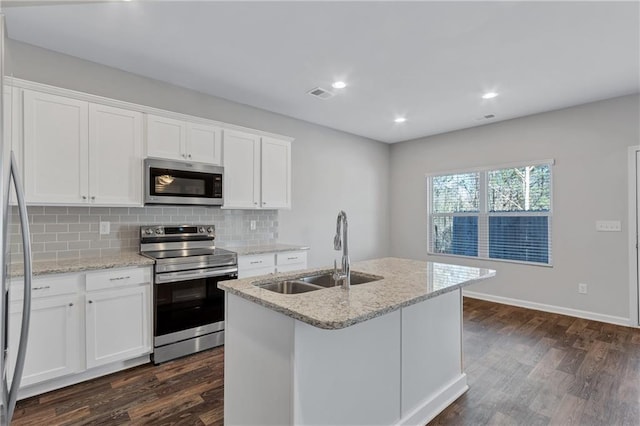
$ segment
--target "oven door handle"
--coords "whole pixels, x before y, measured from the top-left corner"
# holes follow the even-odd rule
[[[238,269],[236,266],[231,268],[226,268],[222,269],[218,268],[213,269],[204,269],[158,274],[155,275],[155,284],[161,284],[181,281],[185,281],[191,279],[197,279],[201,278],[221,276],[237,274]]]

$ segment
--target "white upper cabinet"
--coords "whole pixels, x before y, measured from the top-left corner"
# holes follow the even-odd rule
[[[221,165],[221,129],[217,126],[195,123],[147,114],[147,156],[151,157],[176,160],[184,160]]]
[[[290,141],[281,140],[238,131],[224,130],[224,208],[258,209],[286,209],[291,208],[291,149]]]
[[[142,113],[96,104],[89,104],[89,190],[91,201],[100,204],[119,205],[117,204],[139,205],[142,198],[142,187],[141,183],[142,171]]]
[[[282,209],[291,208],[291,146],[290,142],[276,139],[263,137],[261,147],[261,207],[267,209]]]
[[[147,156],[167,159],[184,160],[186,157],[186,127],[183,121],[147,114],[146,118],[147,132],[146,136],[147,144]]]
[[[221,154],[222,148],[221,133],[221,129],[215,126],[191,123],[187,123],[187,158],[190,160],[217,165],[222,165],[222,159]]]
[[[41,203],[75,204],[88,201],[88,103],[64,97],[25,90],[23,99],[24,135],[24,159],[25,167],[24,176],[26,202]]]
[[[224,135],[224,177],[223,186],[224,207],[248,209],[259,208],[260,198],[260,136],[237,131],[225,130]]]
[[[53,204],[72,205],[77,204],[114,205],[142,205],[142,115],[137,112],[82,101],[60,96],[24,90],[23,105],[24,135],[23,139],[25,194],[27,202],[34,204]]]

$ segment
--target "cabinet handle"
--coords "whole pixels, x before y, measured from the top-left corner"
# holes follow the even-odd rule
[[[262,205],[266,205],[267,203],[263,201],[262,204]]]
[[[36,287],[32,288],[32,290],[37,291],[37,290],[41,290],[50,289],[50,286],[47,285],[47,286]]]
[[[296,260],[299,258],[297,257],[288,257],[287,260]]]
[[[96,197],[95,196],[91,196],[91,200],[94,201],[95,201]]]
[[[256,205],[259,203],[255,202],[252,204]]]
[[[67,306],[72,307],[75,305],[73,303],[68,303],[70,304]]]
[[[191,154],[188,154],[188,158],[191,158],[192,157]]]
[[[250,264],[258,264],[262,263],[262,261],[251,261]]]
[[[130,279],[130,276],[124,276],[120,277],[110,278],[110,281],[116,281],[121,280]]]
[[[88,303],[91,304],[94,302],[91,300],[89,300]]]
[[[88,199],[86,198],[88,197],[83,195],[82,198],[84,200]]]

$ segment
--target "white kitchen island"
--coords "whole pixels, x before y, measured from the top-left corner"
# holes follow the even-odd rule
[[[227,425],[366,425],[425,424],[468,389],[462,362],[462,287],[496,275],[493,270],[394,258],[383,258],[352,264],[352,273],[374,274],[380,280],[352,286],[350,290],[335,287],[298,294],[279,294],[254,285],[270,281],[328,271],[318,269],[283,275],[221,282],[218,286],[226,292],[224,419]]]

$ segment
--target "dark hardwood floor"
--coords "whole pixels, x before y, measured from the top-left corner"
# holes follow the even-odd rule
[[[470,386],[470,390],[430,423],[436,425],[640,425],[640,330],[465,298],[464,303],[464,344],[465,366]],[[146,365],[21,401],[16,409],[12,425],[112,425],[135,424],[172,425],[202,425],[223,424],[223,347],[208,351],[158,366]]]

